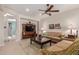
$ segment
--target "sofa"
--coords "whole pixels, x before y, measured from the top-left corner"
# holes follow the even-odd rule
[[[77,39],[74,41],[63,40],[61,41],[56,44],[52,45],[52,46],[47,48],[41,49],[41,53],[44,55],[77,55],[79,53],[78,49],[79,51],[79,38],[75,38]]]
[[[43,36],[48,38],[52,40],[53,43],[58,43],[60,41],[65,40],[74,41],[75,40],[75,36],[73,37],[69,36],[71,37],[68,36],[70,35],[66,36],[61,32],[46,32]]]
[[[58,37],[62,35],[62,32],[47,32],[48,37],[49,36]]]
[[[45,32],[47,33],[43,34],[43,36],[49,39],[52,39],[50,40],[54,43],[56,43],[62,40],[61,37],[63,36],[61,32]]]

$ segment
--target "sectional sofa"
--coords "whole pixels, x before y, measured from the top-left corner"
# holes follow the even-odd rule
[[[64,39],[61,41],[55,44],[50,47],[42,49],[41,48],[41,53],[44,55],[72,55],[79,54],[79,38],[75,38],[74,41],[72,38],[72,41],[68,40],[64,40]],[[58,35],[58,34],[57,33],[57,35]],[[53,37],[53,36],[52,35],[52,37]]]

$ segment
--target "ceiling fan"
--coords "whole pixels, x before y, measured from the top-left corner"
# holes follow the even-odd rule
[[[47,8],[48,9],[44,10],[39,9],[39,11],[43,11],[45,12],[41,14],[43,15],[46,14],[50,16],[52,15],[51,12],[59,12],[59,10],[53,10],[51,9],[55,6],[54,5],[46,4]]]

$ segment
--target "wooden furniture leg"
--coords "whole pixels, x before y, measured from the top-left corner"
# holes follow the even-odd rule
[[[30,38],[30,44],[32,44],[32,38]]]
[[[50,47],[52,43],[50,40]]]
[[[41,44],[41,50],[43,48],[43,44]]]

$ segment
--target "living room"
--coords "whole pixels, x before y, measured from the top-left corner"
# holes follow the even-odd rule
[[[6,4],[8,5],[2,4],[4,5],[0,5],[1,6],[0,11],[1,14],[0,15],[1,19],[4,19],[0,21],[3,21],[0,23],[2,28],[1,27],[0,31],[2,34],[2,36],[0,38],[2,38],[0,42],[1,46],[5,46],[7,43],[7,46],[0,49],[3,49],[0,51],[2,55],[3,54],[28,54],[26,55],[30,54],[28,55],[32,54],[30,55],[34,54],[33,55],[37,54],[41,54],[42,53],[38,53],[42,51],[43,54],[52,54],[50,53],[43,52],[44,50],[44,48],[48,48],[48,50],[50,50],[49,48],[52,46],[54,46],[55,43],[57,46],[53,48],[58,48],[58,49],[62,50],[62,49],[57,47],[59,46],[57,45],[60,41],[61,44],[59,45],[62,45],[63,44],[65,48],[66,47],[66,46],[68,47],[71,45],[74,40],[75,42],[75,39],[77,39],[79,35],[78,36],[79,30],[79,25],[78,21],[79,17],[78,18],[79,12],[78,14],[79,10],[79,5],[77,4],[73,5],[75,4],[53,4],[55,5],[49,4],[49,9],[50,7],[50,6],[54,6],[52,10],[59,10],[59,12],[57,11],[58,12],[48,12],[44,13],[44,11],[41,11],[38,9],[45,10],[47,9],[47,5],[45,4],[23,4],[25,5],[17,4],[19,5],[15,4],[10,5]],[[40,43],[37,43],[37,41],[30,39],[34,42],[32,43],[29,38],[23,38],[26,33],[25,33],[24,28],[21,27],[23,27],[22,24],[31,24],[28,22],[32,22],[30,23],[35,25],[35,28],[34,33],[38,34],[37,35],[37,36],[41,34],[44,38],[44,40],[47,39],[49,40],[43,42],[42,44],[42,46],[40,41]],[[8,22],[7,21],[10,17],[10,21],[12,19],[16,19],[16,25],[17,23],[16,27],[17,25],[16,31],[15,38],[8,38],[8,24],[7,26]],[[64,44],[65,42],[63,42],[62,43],[61,39],[65,39],[66,40],[66,45]],[[18,46],[18,49],[16,45],[19,45],[17,44],[19,41],[20,47]],[[51,43],[51,38],[53,43],[52,44],[51,46],[51,44],[49,45],[48,43]],[[53,37],[56,36],[60,36],[60,39],[58,39],[58,37],[56,38],[57,37]],[[9,49],[10,46],[13,49]],[[49,14],[51,13],[51,15]],[[27,30],[26,28],[25,30]],[[53,36],[51,35],[55,35]],[[69,40],[68,38],[69,36]],[[44,43],[44,47],[43,45]],[[68,44],[68,46],[67,46],[67,44]],[[41,48],[39,47],[41,46]],[[63,37],[65,38],[62,38]],[[31,43],[33,44],[30,44]],[[12,47],[13,46],[15,47]],[[12,52],[14,53],[11,53]]]

